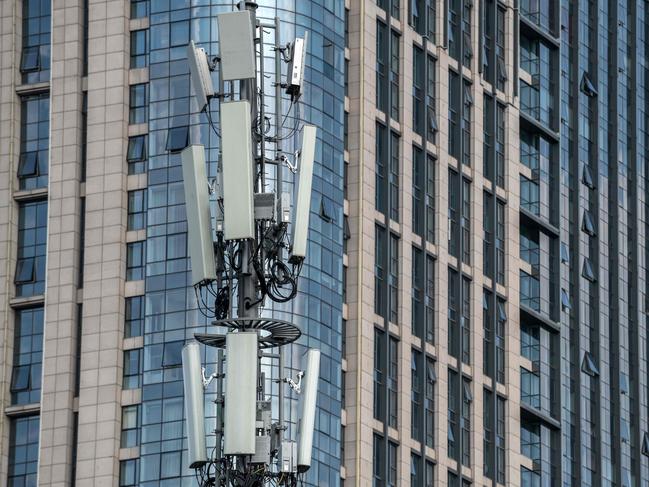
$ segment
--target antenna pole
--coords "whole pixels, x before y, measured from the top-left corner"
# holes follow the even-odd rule
[[[252,242],[248,239],[240,243],[241,255],[238,296],[238,318],[258,318],[258,304],[252,304],[257,301],[256,296],[257,280],[250,267],[252,247]],[[254,78],[240,81],[240,97],[250,102],[251,110],[251,120],[253,120],[252,135],[253,187],[256,187],[258,152],[258,140],[255,127],[258,121],[257,86],[256,72]],[[251,19],[251,27],[253,34],[253,39],[257,41],[256,31],[257,27],[256,11],[258,7],[257,3],[253,1],[241,1],[238,5],[239,10],[249,10]]]

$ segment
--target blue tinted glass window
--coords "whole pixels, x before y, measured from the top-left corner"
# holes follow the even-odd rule
[[[14,359],[11,383],[12,404],[25,404],[36,403],[40,401],[43,328],[43,308],[17,310],[15,317],[14,348]]]
[[[50,74],[50,50],[51,0],[23,0],[22,39],[22,51],[20,68],[23,83],[36,83],[48,81]]]
[[[48,154],[49,142],[49,125],[50,111],[49,93],[21,97],[21,115],[20,154],[18,167],[19,189],[24,190],[47,187],[49,158]]]
[[[8,485],[12,487],[15,486],[35,486],[37,475],[39,447],[39,426],[40,420],[39,416],[31,416],[13,419],[11,425],[8,472]]]
[[[43,294],[45,282],[45,268],[47,225],[47,201],[37,201],[35,202],[21,203],[19,209],[18,240],[18,250],[16,270],[14,281],[16,285],[16,296],[23,297]]]

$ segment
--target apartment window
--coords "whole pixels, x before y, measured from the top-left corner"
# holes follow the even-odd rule
[[[416,337],[421,337],[423,333],[423,327],[425,322],[424,317],[424,305],[425,275],[424,254],[422,250],[416,247],[412,247],[412,328],[412,332]]]
[[[398,422],[398,411],[399,377],[398,340],[391,336],[386,338],[386,334],[381,330],[375,327],[374,332],[374,418],[380,421],[387,421],[389,426],[393,428],[397,428]],[[386,402],[386,386],[387,388],[387,405]],[[386,352],[386,344],[388,348]]]
[[[485,388],[483,391],[483,429],[484,433],[483,438],[483,471],[485,476],[493,480],[494,471],[493,467],[494,451],[494,437],[493,424],[494,420],[493,409],[493,393]]]
[[[423,478],[422,473],[421,457],[413,452],[411,452],[410,465],[410,486],[416,486],[421,485]]]
[[[498,395],[496,406],[497,410],[496,425],[496,460],[497,482],[501,484],[506,484],[505,456],[506,444],[506,439],[505,432],[506,428],[505,417],[506,412],[505,403],[505,399],[499,396]]]
[[[20,203],[19,208],[17,262],[14,282],[16,286],[16,297],[22,297],[40,295],[44,293],[45,285],[47,229],[47,201],[35,201],[33,202]]]
[[[454,257],[459,258],[459,241],[460,237],[459,232],[460,189],[460,179],[458,174],[449,168],[448,201],[448,243],[449,253]]]
[[[51,0],[30,0],[23,1],[22,24],[22,52],[20,64],[20,70],[22,74],[22,84],[45,82],[49,80],[50,75],[51,11]]]
[[[388,101],[389,103],[389,64],[390,60],[389,53],[389,44],[388,29],[387,25],[380,21],[377,21],[377,42],[376,51],[377,55],[376,78],[376,95],[377,97],[376,102],[378,109],[386,113],[389,113]]]
[[[12,487],[25,486],[36,486],[39,452],[39,432],[40,420],[39,416],[29,416],[16,418],[11,420],[11,425],[8,462],[8,485]]]
[[[422,431],[422,378],[425,371],[422,362],[422,353],[412,348],[411,353],[411,437],[416,440],[421,441]]]
[[[471,12],[473,1],[471,0],[463,0],[462,32],[463,38],[463,63],[465,67],[470,68],[473,55],[472,41],[471,36]]]
[[[377,225],[375,227],[375,296],[374,303],[375,313],[385,318],[387,315],[387,302],[386,298],[387,282],[387,271],[386,267],[387,259],[387,233],[385,228]]]
[[[505,203],[497,199],[496,210],[496,268],[496,279],[498,284],[505,285]]]
[[[390,427],[397,428],[398,424],[398,344],[398,340],[390,335],[388,342],[389,344],[388,385],[388,423]]]
[[[145,263],[145,242],[141,241],[133,242],[127,243],[127,258],[126,279],[127,281],[144,279]]]
[[[433,359],[427,356],[426,359],[426,369],[425,400],[424,404],[425,414],[425,443],[429,448],[434,448],[435,430],[435,423],[434,419],[435,415],[435,385],[437,378],[435,371],[435,363]]]
[[[148,122],[148,88],[147,84],[138,84],[130,86],[129,109],[129,124],[140,124]]]
[[[434,485],[434,464],[432,461],[426,460],[425,465],[425,487],[433,487]]]
[[[148,17],[149,13],[149,0],[131,0],[131,13],[130,18],[132,19]]]
[[[399,19],[399,14],[400,4],[399,0],[376,0],[379,7],[386,11],[387,14],[390,15],[396,19]]]
[[[484,374],[492,378],[493,378],[493,352],[492,348],[493,334],[493,294],[487,290],[483,289],[483,370]]]
[[[459,460],[459,450],[460,432],[458,429],[458,420],[457,401],[454,399],[458,397],[459,390],[458,375],[456,372],[449,369],[448,374],[448,427],[447,444],[448,456],[456,461]]]
[[[128,406],[122,407],[121,439],[120,448],[129,448],[137,446],[139,444],[138,435],[138,429],[139,423],[138,419],[139,415],[139,405]]]
[[[506,40],[505,33],[505,9],[498,7],[496,17],[497,28],[496,31],[496,78],[497,82],[496,85],[498,90],[503,91],[505,90],[505,83],[507,79],[507,72],[505,58],[505,44]]]
[[[375,180],[375,203],[377,210],[387,216],[388,202],[388,194],[386,189],[387,169],[387,144],[388,140],[387,135],[387,128],[382,124],[377,122],[376,127],[376,139],[375,143],[376,157]]]
[[[128,175],[139,174],[146,172],[146,163],[147,153],[146,149],[147,145],[147,135],[140,135],[138,136],[130,137],[128,143],[127,155],[128,169]]]
[[[505,331],[507,318],[506,309],[506,303],[502,298],[498,297],[496,301],[496,319],[496,380],[504,385],[505,382]]]
[[[426,272],[425,295],[425,341],[434,345],[435,337],[434,323],[435,309],[434,305],[435,301],[435,261],[433,257],[429,255],[426,255]]]
[[[129,338],[138,336],[142,336],[144,324],[144,296],[126,297],[125,304],[125,328],[124,337]]]
[[[458,272],[450,268],[448,270],[448,346],[449,354],[455,358],[459,358],[458,342],[459,328],[458,330],[459,311],[459,277]]]
[[[398,484],[398,445],[389,440],[388,445],[388,480],[387,487],[396,487]]]
[[[41,388],[42,354],[43,330],[43,308],[34,308],[30,309],[17,310],[15,315],[14,336],[13,366],[11,384],[11,405],[36,403],[40,402]]]
[[[429,242],[434,243],[435,241],[435,158],[431,155],[427,153],[426,164],[426,175],[425,198],[425,214],[426,228],[425,237]]]
[[[181,126],[179,127],[174,127],[169,129],[167,139],[166,146],[166,150],[173,153],[182,151],[185,147],[186,148],[189,142],[189,126]]]
[[[147,189],[128,191],[128,207],[127,230],[131,231],[144,229],[146,225],[147,197]]]
[[[471,191],[470,182],[462,177],[462,213],[461,217],[462,235],[462,260],[466,265],[470,264],[471,256],[471,235],[470,231],[471,221]]]
[[[520,369],[521,383],[521,401],[530,406],[539,410],[541,406],[540,399],[541,401],[540,392],[540,375],[522,368]]]
[[[461,159],[461,139],[462,135],[461,126],[462,101],[461,88],[461,80],[459,75],[453,71],[449,71],[449,112],[448,116],[449,128],[449,141],[448,139],[449,154],[460,162]],[[450,0],[451,3],[458,0]]]
[[[131,31],[130,36],[130,68],[142,68],[147,66],[148,62],[147,55],[148,33],[147,28],[142,30]]]
[[[496,153],[495,157],[496,165],[496,184],[504,189],[505,183],[505,106],[500,103],[496,103]]]
[[[21,97],[21,117],[20,152],[18,169],[19,189],[24,190],[47,187],[48,182],[49,150],[49,130],[50,108],[49,93]]]
[[[374,333],[374,405],[373,409],[374,413],[374,418],[380,421],[384,421],[386,409],[385,398],[385,367],[386,362],[385,333],[381,330],[375,328]]]
[[[448,10],[447,14],[448,24],[447,30],[448,40],[448,47],[449,55],[456,60],[460,62],[460,16],[461,0],[448,0]]]
[[[399,68],[400,57],[399,52],[399,34],[395,31],[391,31],[390,44],[391,42],[390,55],[390,88],[391,92],[390,96],[391,100],[390,109],[390,116],[395,120],[399,121],[399,77],[400,73]]]
[[[471,323],[470,319],[471,315],[471,282],[467,277],[462,277],[462,317],[461,321],[462,335],[462,362],[470,365],[470,351]]]
[[[390,232],[390,248],[389,271],[389,277],[388,281],[389,289],[389,320],[397,324],[398,320],[398,282],[399,260],[399,254],[398,250],[399,238],[394,234]]]
[[[462,438],[462,464],[468,467],[471,463],[471,404],[473,399],[470,382],[468,379],[463,378],[462,381],[463,388],[462,393],[462,416],[461,420]]]
[[[487,81],[493,84],[494,63],[492,58],[493,46],[493,34],[495,30],[493,11],[493,0],[486,0],[482,5],[482,67],[483,78]]]
[[[495,174],[494,160],[495,158],[493,150],[494,146],[494,134],[495,130],[493,122],[494,108],[494,100],[492,96],[485,94],[483,98],[484,102],[483,107],[483,125],[484,131],[483,154],[483,168],[485,177],[489,180],[493,182]]]
[[[399,167],[400,163],[399,144],[399,135],[395,132],[391,130],[391,150],[389,168],[389,195],[390,199],[389,203],[390,211],[390,218],[395,221],[399,222]]]
[[[493,202],[493,196],[487,192],[483,192],[483,199],[483,270],[486,276],[492,277],[495,268],[494,263],[493,245],[494,243],[494,225]]]
[[[423,50],[419,47],[415,45],[413,48],[413,130],[421,136],[425,136],[425,121],[426,107],[424,97],[426,82],[426,66],[425,62],[427,58]]]
[[[372,487],[386,487],[385,468],[386,465],[385,460],[385,441],[383,437],[375,433],[373,436],[373,478]]]
[[[525,467],[521,467],[521,483],[522,487],[541,487],[541,477],[540,473],[534,470],[530,470]]]
[[[130,350],[124,351],[123,380],[123,389],[136,389],[140,387],[141,354],[142,350],[139,349]]]
[[[426,78],[427,85],[426,90],[426,102],[427,132],[426,137],[430,142],[435,143],[435,138],[438,131],[438,126],[436,112],[436,60],[431,56],[427,55]],[[431,3],[435,3],[432,0]]]
[[[462,118],[462,164],[469,166],[471,165],[471,123],[473,99],[471,91],[471,84],[465,80],[463,93],[464,93],[463,103]]]
[[[426,185],[426,174],[425,153],[418,147],[413,145],[412,149],[413,167],[412,209],[412,224],[414,233],[422,237],[425,235],[426,227],[425,197]]]
[[[138,461],[139,460],[135,459],[120,461],[120,474],[119,487],[129,487],[136,486],[138,481]]]

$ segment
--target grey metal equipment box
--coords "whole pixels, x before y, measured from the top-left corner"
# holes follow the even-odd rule
[[[254,195],[254,202],[255,206],[254,210],[255,220],[274,220],[275,198],[275,193],[258,193]]]
[[[281,472],[286,472],[288,473],[297,471],[296,461],[297,455],[297,443],[294,441],[282,441],[281,453],[281,457],[279,459],[279,468]]]
[[[220,49],[221,80],[228,81],[254,78],[256,74],[256,60],[251,17],[249,11],[241,11],[218,14],[219,43]]]
[[[224,207],[224,240],[250,239],[255,237],[254,224],[254,201],[252,145],[250,103],[246,101],[225,102],[220,104],[221,114],[223,187]]]
[[[251,458],[251,463],[260,464],[269,464],[270,462],[271,440],[270,436],[255,436],[255,454]]]

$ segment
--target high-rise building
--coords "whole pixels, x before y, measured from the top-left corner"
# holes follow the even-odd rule
[[[286,358],[287,371],[294,373],[305,345],[323,350],[313,464],[305,483],[320,486],[642,486],[649,482],[649,401],[646,219],[647,181],[647,43],[649,12],[644,2],[565,0],[259,0],[258,19],[282,22],[282,43],[309,30],[306,84],[298,116],[319,127],[308,250],[296,300],[263,311],[297,324],[305,333]],[[236,2],[221,0],[5,0],[0,6],[0,316],[3,351],[0,355],[0,485],[188,487],[196,482],[187,465],[180,352],[184,341],[211,328],[191,287],[179,150],[191,143],[205,144],[210,177],[216,174],[220,138],[191,95],[185,46],[191,38],[212,55],[218,54],[216,14],[234,9]],[[268,393],[277,395],[277,367],[268,366]],[[298,113],[286,97],[281,106],[291,123]],[[286,400],[287,420],[295,424],[294,400]],[[214,411],[207,408],[207,431],[215,429]],[[214,368],[216,353],[207,348],[204,361]],[[212,120],[219,121],[218,104],[212,104]],[[272,75],[262,85],[272,94]]]

